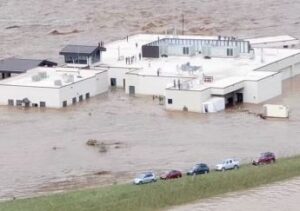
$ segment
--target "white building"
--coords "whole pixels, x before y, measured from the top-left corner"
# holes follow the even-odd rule
[[[88,70],[72,68],[52,67],[53,68],[39,67],[26,72],[26,73],[0,81],[0,105],[6,105],[23,106],[60,108],[68,106],[105,92],[108,90],[108,82],[107,84],[108,73],[105,69],[101,71],[97,70]]]
[[[300,50],[294,49],[284,49],[279,47],[290,48],[297,44],[299,40],[286,36],[250,39],[246,40],[228,37],[181,36],[159,35],[150,35],[140,34],[107,44],[107,51],[103,53],[103,63],[95,67],[102,70],[108,70],[109,82],[111,86],[124,87],[127,94],[154,95],[161,95],[165,97],[166,108],[170,110],[186,110],[196,112],[206,112],[205,105],[222,102],[215,98],[224,98],[223,102],[228,105],[241,102],[254,103],[260,103],[282,94],[282,80],[292,77],[300,73]]]

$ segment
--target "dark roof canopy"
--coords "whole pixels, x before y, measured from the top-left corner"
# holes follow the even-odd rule
[[[28,59],[11,58],[7,58],[7,59],[0,60],[0,73],[23,73],[29,70],[39,66],[56,66],[57,64],[57,63],[46,60]]]
[[[60,55],[71,54],[81,54],[90,55],[94,53],[96,51],[103,51],[107,50],[105,48],[98,45],[99,46],[93,46],[75,45],[67,45],[60,51]]]

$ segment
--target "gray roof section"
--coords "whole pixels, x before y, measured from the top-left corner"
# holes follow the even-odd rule
[[[105,49],[105,48],[97,46],[93,46],[77,45],[68,45],[64,47],[60,52],[61,55],[68,54],[83,54],[90,55],[96,51],[97,50],[104,51]]]
[[[53,66],[57,65],[56,63],[45,60],[31,59],[23,59],[13,58],[10,58],[6,59],[0,60],[0,72],[2,73],[6,72],[11,73],[23,73],[27,71],[28,70],[35,68],[35,67],[47,65],[48,66]]]

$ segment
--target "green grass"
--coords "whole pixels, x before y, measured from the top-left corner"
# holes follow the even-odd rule
[[[181,179],[169,181],[160,181],[155,183],[137,186],[129,184],[123,185],[119,185],[89,190],[84,190],[52,195],[48,196],[29,199],[22,199],[0,203],[0,210],[11,211],[78,211],[132,211],[145,211],[160,210],[171,206],[178,205],[234,191],[238,191],[247,189],[270,183],[287,179],[300,175],[300,156],[287,158],[278,160],[275,164],[257,167],[249,165],[242,166],[239,170],[235,170],[224,172],[213,172],[207,175],[191,177],[184,177]]]

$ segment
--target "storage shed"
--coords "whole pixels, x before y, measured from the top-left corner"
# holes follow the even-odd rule
[[[289,108],[287,106],[281,105],[266,104],[263,106],[264,110],[264,114],[262,114],[266,117],[283,118],[288,118],[289,116]]]

